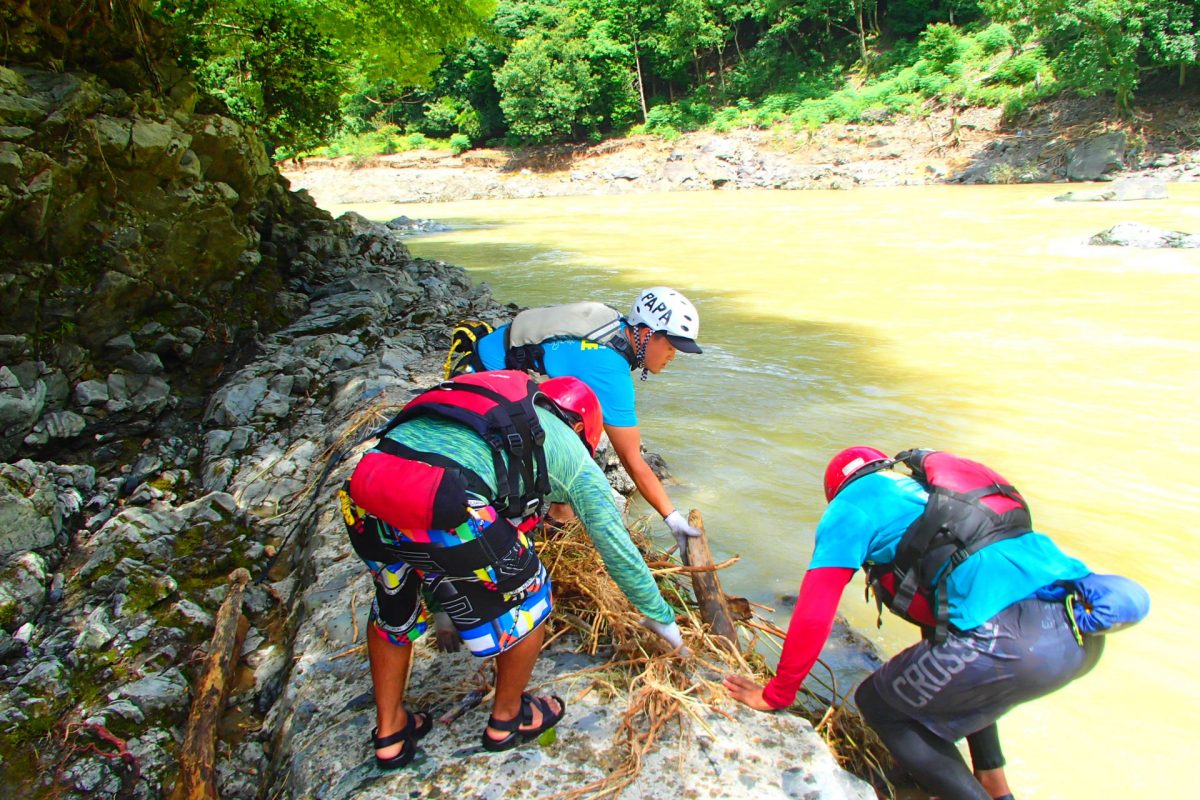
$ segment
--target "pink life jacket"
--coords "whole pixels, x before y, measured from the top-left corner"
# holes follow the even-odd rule
[[[901,536],[892,563],[867,566],[868,581],[879,605],[933,632],[936,642],[944,639],[948,630],[947,579],[954,569],[973,554],[991,544],[1031,532],[1032,523],[1028,505],[1018,491],[994,470],[971,460],[943,452],[916,449],[903,452],[862,474],[904,463],[913,477],[930,494],[924,511]]]
[[[387,433],[404,422],[426,415],[447,419],[471,428],[492,450],[496,488],[492,503],[497,512],[524,530],[536,524],[541,506],[551,487],[543,448],[545,436],[534,407],[539,404],[558,411],[537,389],[537,384],[523,372],[505,370],[461,375],[417,396],[378,432],[379,444],[363,456],[349,481],[349,495],[360,508],[398,529],[454,529],[469,519],[468,490],[486,498],[494,494],[482,478],[443,454],[421,452],[386,437]]]

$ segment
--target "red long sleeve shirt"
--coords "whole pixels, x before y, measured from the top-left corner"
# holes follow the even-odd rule
[[[763,692],[764,700],[776,709],[782,709],[792,704],[799,689],[819,655],[831,631],[842,592],[855,573],[854,569],[835,567],[808,569],[802,582],[795,610],[790,623],[775,677],[770,680]]]

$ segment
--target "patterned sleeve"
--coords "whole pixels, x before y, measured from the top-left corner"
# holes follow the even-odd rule
[[[641,554],[633,544],[612,496],[612,491],[602,471],[588,455],[582,443],[569,428],[556,419],[538,412],[547,431],[546,452],[552,487],[550,499],[557,502],[569,502],[583,523],[609,574],[622,592],[639,612],[665,624],[674,620],[675,614],[661,594]]]

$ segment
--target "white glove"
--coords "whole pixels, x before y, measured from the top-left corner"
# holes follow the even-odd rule
[[[681,632],[677,624],[673,620],[669,623],[663,623],[648,617],[643,617],[640,621],[641,625],[663,638],[680,657],[690,657],[690,651],[684,646]]]
[[[450,617],[446,612],[439,611],[433,613],[437,648],[443,652],[459,652],[461,645],[461,639]]]
[[[671,531],[676,541],[681,560],[686,563],[687,547],[687,538],[701,536],[701,531],[690,525],[678,510],[674,510],[665,517],[664,521]]]

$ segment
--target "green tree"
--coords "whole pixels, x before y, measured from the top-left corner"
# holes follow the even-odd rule
[[[513,45],[503,66],[495,72],[495,85],[501,96],[500,104],[511,132],[528,141],[542,143],[595,135],[629,123],[636,114],[638,104],[629,49],[609,35],[609,25],[596,23],[585,11],[558,10],[544,15],[543,20],[552,25],[534,28]]]
[[[257,126],[265,139],[270,153],[279,148],[293,150],[316,145],[329,136],[340,122],[339,99],[345,85],[342,69],[335,62],[336,52],[331,42],[284,2],[272,2],[257,7],[255,16],[243,16],[236,27],[223,28],[224,35],[238,39],[236,45],[213,50],[196,65],[196,74],[202,87],[225,102],[231,113],[245,123]]]
[[[481,28],[493,6],[493,0],[156,0],[155,15],[175,28],[184,62],[196,69],[204,89],[227,102],[231,111],[243,121],[260,127],[274,146],[293,149],[311,146],[328,137],[340,121],[339,99],[352,79],[372,81],[386,78],[407,85],[423,82],[439,60],[442,49]]]
[[[1200,14],[1193,0],[985,0],[982,4],[990,15],[1002,21],[1028,20],[1041,29],[1044,44],[1060,82],[1084,95],[1112,92],[1118,109],[1125,112],[1131,109],[1134,94],[1146,72],[1176,68],[1182,81],[1187,67],[1197,63],[1197,41],[1200,36]]]

